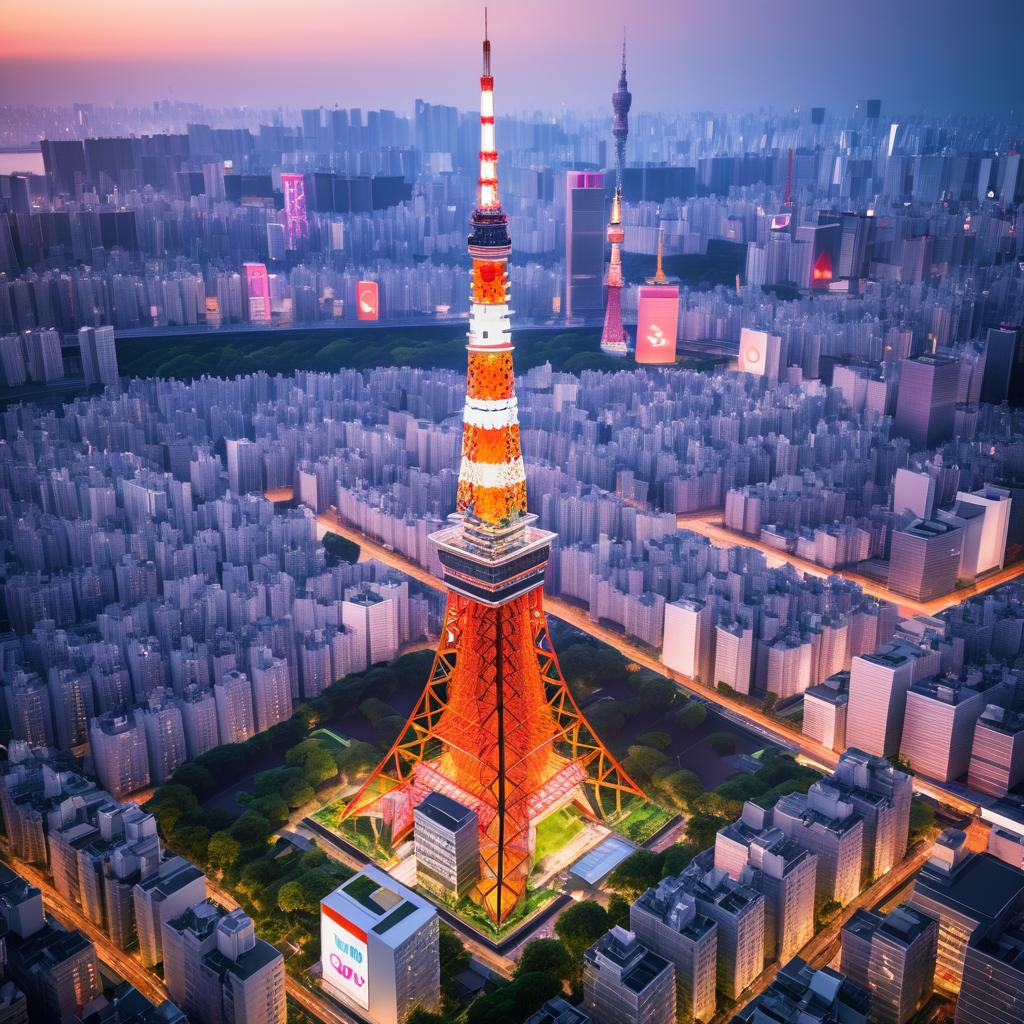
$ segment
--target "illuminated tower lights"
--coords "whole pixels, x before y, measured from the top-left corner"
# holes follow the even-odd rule
[[[513,369],[507,266],[511,244],[498,193],[490,46],[485,30],[481,84],[481,136],[478,198],[467,246],[473,262],[466,404],[456,512],[430,540],[437,546],[448,596],[438,649],[428,683],[394,745],[341,814],[342,821],[370,815],[395,844],[413,829],[413,810],[431,791],[444,794],[476,813],[479,825],[480,876],[471,895],[497,924],[505,921],[525,896],[533,859],[533,830],[543,816],[570,803],[596,818],[623,812],[626,799],[643,795],[594,733],[569,692],[552,647],[542,600],[544,573],[554,535],[535,526],[537,517],[528,513]]]
[[[601,350],[607,355],[622,357],[627,355],[628,336],[622,323],[621,306],[622,273],[621,268],[621,248],[624,241],[624,230],[621,223],[622,187],[626,141],[628,136],[628,115],[631,104],[631,95],[628,89],[626,74],[626,47],[624,34],[621,71],[617,89],[612,96],[612,102],[614,115],[612,132],[615,139],[616,159],[616,183],[607,233],[607,238],[610,245],[610,261],[607,279],[606,310],[601,340]]]

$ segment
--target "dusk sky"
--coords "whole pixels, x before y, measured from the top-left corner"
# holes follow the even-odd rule
[[[490,0],[498,101],[502,110],[556,109],[563,103],[580,111],[604,110],[615,81],[623,22],[628,32],[634,110],[728,110],[819,105],[846,110],[869,96],[883,98],[886,111],[1006,112],[1024,107],[1024,83],[1019,68],[1020,41],[1024,36],[1024,2],[1016,0],[776,0]],[[415,97],[472,107],[484,5],[466,0],[175,0],[5,0],[0,15],[0,102],[22,104],[82,101],[144,103],[167,97],[216,105],[389,107],[410,112]]]

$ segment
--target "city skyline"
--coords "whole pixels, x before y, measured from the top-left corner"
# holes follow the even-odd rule
[[[1008,0],[982,0],[971,8],[980,32],[960,33],[951,29],[960,7],[956,0],[912,0],[896,5],[870,0],[858,8],[858,22],[845,33],[832,5],[796,0],[776,4],[696,2],[670,14],[655,0],[642,0],[623,13],[609,0],[569,0],[554,7],[539,0],[526,0],[526,8],[492,3],[491,22],[502,34],[510,65],[502,99],[504,111],[575,109],[587,113],[605,113],[608,89],[606,68],[618,52],[623,21],[632,46],[637,112],[806,108],[814,104],[851,111],[869,97],[882,97],[887,109],[906,115],[923,112],[1008,114],[1022,105],[1011,61],[994,59],[991,40],[1018,38],[1024,31],[1024,9]],[[428,7],[399,0],[373,18],[318,0],[304,0],[285,11],[270,0],[210,7],[195,0],[148,3],[145,19],[122,17],[117,0],[104,0],[87,8],[46,0],[5,11],[5,33],[0,45],[0,91],[16,103],[149,102],[168,99],[232,106],[383,105],[407,112],[417,96],[470,109],[473,97],[456,70],[471,50],[483,6],[463,0],[440,0]]]

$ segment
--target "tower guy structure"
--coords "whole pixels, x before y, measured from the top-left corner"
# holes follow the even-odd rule
[[[621,307],[622,272],[621,265],[621,249],[624,239],[624,230],[621,222],[622,190],[626,143],[628,135],[628,115],[631,105],[631,95],[628,89],[626,74],[626,47],[624,38],[623,43],[621,73],[616,91],[612,94],[613,118],[612,132],[615,140],[616,162],[616,182],[607,234],[607,238],[610,245],[610,260],[607,280],[606,309],[600,347],[605,354],[620,357],[626,357],[628,337],[622,322]]]
[[[555,809],[571,803],[600,818],[623,810],[628,798],[643,795],[591,729],[568,690],[553,649],[542,601],[542,586],[553,534],[536,527],[536,516],[528,513],[513,369],[507,265],[512,246],[498,194],[490,47],[485,31],[481,85],[481,135],[478,198],[467,246],[473,262],[466,405],[456,513],[431,539],[437,546],[448,595],[439,644],[428,682],[395,744],[342,813],[342,820],[368,815],[393,845],[413,829],[413,808],[431,792],[440,792],[473,810],[478,817],[480,874],[472,895],[497,924],[506,920],[527,892],[537,821]]]

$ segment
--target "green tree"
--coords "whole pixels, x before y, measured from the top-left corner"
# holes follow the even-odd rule
[[[658,750],[664,751],[671,745],[672,741],[670,734],[661,731],[652,731],[641,735],[637,737],[637,744],[654,748]]]
[[[440,925],[439,944],[440,975],[442,990],[448,1000],[455,1000],[457,993],[455,977],[470,966],[470,956],[458,935],[447,925],[443,923]]]
[[[213,834],[209,840],[207,856],[210,864],[214,869],[222,873],[232,867],[237,863],[241,847],[238,841],[226,831],[221,831]]]
[[[467,1014],[467,1024],[519,1024],[543,1005],[546,1001],[562,992],[562,983],[548,974],[540,973],[530,973],[522,975],[488,995],[479,998],[471,1005]]]
[[[701,702],[692,701],[679,710],[676,716],[681,725],[689,731],[694,732],[703,725],[707,717],[707,706]]]
[[[628,856],[614,869],[606,882],[610,888],[632,900],[636,899],[649,888],[658,884],[663,876],[662,871],[664,859],[663,854],[640,848]]]
[[[824,900],[816,900],[816,915],[818,927],[821,928],[827,926],[836,916],[842,909],[842,904],[834,899]]]
[[[910,845],[913,845],[928,837],[934,828],[935,816],[934,809],[927,803],[916,797],[912,800],[910,811],[909,826]]]
[[[555,932],[564,945],[571,959],[572,967],[571,980],[575,983],[580,980],[582,972],[582,958],[584,951],[600,938],[609,928],[609,919],[607,910],[594,900],[584,900],[573,904],[562,913],[555,925]]]
[[[530,942],[525,946],[516,971],[516,977],[535,972],[547,974],[559,980],[568,979],[571,968],[571,961],[565,946],[559,941],[552,939],[538,939]]]
[[[595,731],[600,738],[610,738],[619,735],[625,727],[627,719],[624,712],[617,702],[611,701],[603,701],[587,711],[588,720]]]
[[[253,799],[248,805],[248,809],[262,816],[275,828],[281,827],[288,820],[289,808],[287,803],[279,794],[270,794]]]
[[[245,811],[229,829],[230,835],[242,846],[253,846],[266,842],[272,831],[270,823],[265,817],[252,811]]]
[[[613,893],[609,898],[607,911],[608,911],[610,925],[617,925],[628,930],[630,929],[630,917],[631,903],[627,898],[617,893]]]
[[[684,842],[675,844],[664,851],[663,872],[665,877],[677,875],[686,868],[700,851],[700,848],[693,844]]]
[[[338,770],[345,782],[350,782],[355,778],[371,770],[379,762],[381,754],[377,747],[372,744],[361,741],[352,741],[348,747],[342,749],[335,754],[335,762]]]
[[[281,796],[290,808],[294,810],[313,800],[315,796],[315,792],[312,786],[302,778],[288,780],[281,788]]]
[[[768,691],[765,696],[763,702],[763,708],[764,712],[770,714],[774,709],[779,699],[779,695],[772,691]]]
[[[326,749],[318,740],[310,739],[302,742],[289,750],[286,756],[286,763],[291,767],[299,767],[302,771],[302,776],[308,784],[314,788],[337,776],[337,768],[334,759]]]
[[[211,835],[210,829],[201,825],[191,825],[180,821],[173,830],[170,836],[170,844],[174,850],[191,861],[198,864],[206,863],[208,855],[208,847]]]
[[[653,787],[663,803],[672,809],[678,811],[685,811],[703,792],[703,786],[698,776],[693,772],[686,769],[678,769],[659,776],[653,782]]]
[[[154,814],[160,829],[164,836],[168,836],[180,822],[193,816],[199,810],[199,803],[193,791],[187,786],[171,783],[157,787],[150,801],[146,804],[146,809]]]
[[[173,775],[174,783],[185,786],[193,792],[197,798],[202,799],[216,791],[216,782],[209,770],[199,764],[193,763],[186,763],[178,768]]]
[[[720,731],[711,735],[709,739],[709,744],[714,752],[718,755],[723,757],[735,754],[736,750],[736,739],[730,732]]]
[[[650,778],[655,771],[667,762],[667,757],[663,752],[652,747],[635,744],[628,747],[626,756],[623,760],[623,766],[629,775],[641,784]]]

